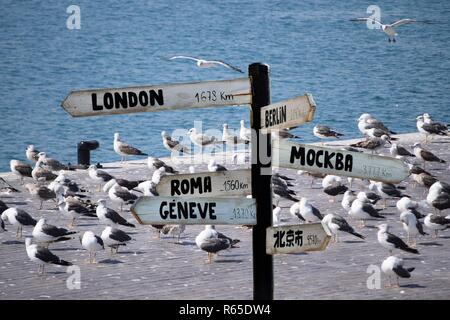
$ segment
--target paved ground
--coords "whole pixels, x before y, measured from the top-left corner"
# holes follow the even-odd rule
[[[172,238],[154,239],[155,231],[149,226],[139,226],[135,229],[127,229],[135,240],[118,255],[110,256],[108,252],[100,252],[98,265],[85,264],[87,254],[80,246],[78,238],[50,246],[54,253],[78,266],[81,273],[81,289],[68,289],[67,281],[72,274],[66,273],[66,267],[49,266],[47,276],[39,278],[37,274],[37,266],[28,259],[23,241],[17,242],[14,237],[15,229],[10,225],[7,233],[0,233],[0,299],[252,299],[252,276],[251,231],[231,226],[218,226],[218,230],[232,237],[241,239],[241,247],[221,254],[212,264],[205,264],[206,254],[195,246],[194,238],[202,228],[201,226],[188,226],[180,244],[176,244]],[[368,289],[366,282],[370,275],[366,271],[370,265],[380,266],[388,252],[377,243],[375,225],[379,222],[369,222],[369,226],[361,231],[367,238],[365,242],[351,236],[342,236],[343,242],[331,245],[323,252],[274,256],[275,299],[450,299],[450,231],[444,232],[436,241],[429,236],[419,239],[420,255],[398,254],[404,258],[407,265],[416,268],[411,279],[403,279],[400,289]],[[339,203],[329,203],[318,182],[310,189],[310,178],[297,175],[295,170],[280,170],[280,172],[296,178],[295,187],[298,197],[306,196],[325,214],[330,212],[346,215]],[[53,224],[66,226],[67,222],[50,202],[46,203],[43,210],[38,210],[38,205],[25,191],[18,194],[0,196],[1,200],[11,206],[15,205],[24,209],[36,218],[45,217]],[[106,165],[111,173],[120,177],[146,178],[151,176],[151,172],[143,163],[133,162],[123,167],[118,163]],[[406,238],[398,219],[399,214],[391,201],[391,207],[383,211],[396,234]],[[427,147],[450,162],[449,139],[437,139]],[[95,219],[80,220],[77,230],[81,232],[91,230],[99,235],[103,228]],[[434,173],[444,181],[450,182],[448,165],[431,165]],[[95,190],[84,171],[68,174],[91,189]],[[416,199],[424,199],[422,188],[412,189],[411,184],[404,182],[408,193]],[[401,135],[401,143],[408,145],[419,138],[417,134]],[[17,178],[9,174],[0,174],[10,183],[22,190]],[[282,201],[280,206],[287,207],[293,203]],[[186,171],[186,165],[178,165],[179,171]],[[206,170],[206,165],[200,165],[196,171]],[[93,200],[106,195],[93,194]],[[126,212],[126,218],[132,221],[132,215]],[[25,229],[25,235],[30,235],[32,229]],[[244,166],[226,166],[230,169]],[[289,209],[283,209],[287,216]],[[432,210],[423,210],[426,214]],[[348,143],[341,141],[336,144]],[[386,279],[382,276],[383,284]]]

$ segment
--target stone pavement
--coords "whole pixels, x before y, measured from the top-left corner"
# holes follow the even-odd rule
[[[124,228],[135,240],[113,257],[107,251],[99,253],[97,266],[86,264],[87,253],[81,248],[77,235],[73,240],[52,245],[50,249],[59,256],[73,263],[80,268],[81,289],[69,289],[66,282],[73,273],[66,273],[66,267],[46,266],[47,274],[44,278],[37,275],[37,265],[31,262],[26,255],[24,241],[16,241],[14,227],[7,225],[8,232],[0,233],[0,299],[252,299],[252,254],[251,231],[235,226],[217,226],[218,230],[231,237],[241,239],[240,247],[220,253],[211,264],[205,264],[206,254],[196,247],[194,238],[202,230],[203,226],[188,226],[180,244],[170,237],[164,237],[160,240],[154,239],[156,232],[151,226],[138,225],[136,229]],[[428,236],[420,238],[418,247],[420,256],[395,252],[404,259],[407,266],[416,268],[410,279],[401,279],[401,287],[393,289],[368,289],[366,282],[370,274],[366,272],[370,265],[380,266],[383,259],[388,256],[387,250],[380,246],[376,239],[378,221],[372,221],[362,230],[357,230],[367,237],[365,241],[348,235],[342,235],[340,243],[330,245],[325,251],[300,254],[274,255],[275,299],[450,299],[450,231],[442,232],[440,238],[435,240]],[[53,224],[64,226],[69,222],[55,209],[55,204],[51,202],[44,203],[44,210],[38,210],[39,206],[24,189],[15,176],[5,173],[0,176],[24,192],[18,194],[0,195],[0,199],[9,205],[21,207],[36,218],[45,217]],[[297,175],[295,170],[280,169],[280,173],[296,178],[294,189],[298,198],[305,196],[325,214],[336,213],[348,217],[340,205],[341,195],[335,203],[330,203],[327,196],[322,192],[319,179],[310,189],[310,177]],[[151,172],[143,161],[133,161],[124,165],[119,163],[105,164],[105,170],[119,177],[146,179],[151,177]],[[382,211],[395,233],[405,239],[405,234],[398,220],[399,215],[394,201],[390,201],[390,207]],[[426,147],[450,162],[449,138],[437,138]],[[77,231],[93,230],[99,236],[103,228],[96,219],[86,218],[79,221]],[[448,163],[428,166],[442,181],[450,182]],[[82,185],[97,191],[84,170],[67,174]],[[404,181],[407,193],[417,200],[425,199],[424,189],[420,187],[413,189],[409,181]],[[416,134],[399,135],[401,143],[408,146],[421,138]],[[288,218],[291,202],[283,200],[279,203]],[[91,195],[94,201],[107,195],[95,192]],[[197,172],[207,171],[206,164],[197,166]],[[176,165],[181,172],[187,172],[187,165]],[[249,165],[227,165],[228,169],[241,168]],[[124,213],[127,220],[136,223],[130,213]],[[344,145],[349,141],[336,141],[334,145]],[[24,235],[30,235],[32,230],[26,227]],[[381,274],[382,286],[387,279]],[[348,219],[355,227],[357,222]],[[433,212],[430,208],[422,213]],[[109,200],[107,205],[114,207]]]

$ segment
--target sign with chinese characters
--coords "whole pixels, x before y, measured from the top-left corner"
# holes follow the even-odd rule
[[[321,251],[326,248],[331,238],[331,233],[326,226],[319,222],[320,223],[314,223],[295,225],[286,225],[274,227],[270,227],[266,229],[266,253],[271,255],[276,254],[296,253],[310,251]]]

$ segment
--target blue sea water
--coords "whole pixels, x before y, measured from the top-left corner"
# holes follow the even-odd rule
[[[102,117],[72,118],[61,108],[60,103],[69,92],[76,89],[229,79],[241,76],[225,68],[199,69],[189,61],[167,61],[167,57],[176,53],[225,60],[244,69],[252,62],[265,62],[271,66],[271,89],[273,102],[310,92],[316,100],[317,110],[314,121],[295,130],[306,141],[315,140],[311,128],[318,123],[330,125],[350,138],[359,137],[355,120],[363,111],[374,114],[394,130],[400,132],[415,131],[415,115],[426,111],[439,120],[450,122],[450,1],[331,1],[319,0],[247,1],[200,0],[178,1],[157,0],[113,1],[24,1],[2,0],[0,15],[0,81],[2,92],[0,102],[0,171],[8,171],[10,158],[25,159],[25,147],[31,143],[62,161],[76,163],[76,145],[80,140],[97,139],[101,148],[93,153],[93,162],[119,160],[112,147],[113,132],[119,131],[124,139],[156,157],[169,155],[161,144],[160,130],[170,132],[178,128],[192,128],[195,120],[203,120],[203,129],[220,128],[225,121],[233,128],[239,128],[239,119],[245,119],[248,126],[249,111],[246,106],[184,110]],[[400,18],[414,18],[433,22],[429,24],[414,24],[398,27],[398,43],[390,44],[381,30],[368,30],[364,23],[349,22],[351,18],[366,16],[366,7],[376,3],[381,9],[381,19],[387,23]],[[81,30],[69,30],[66,26],[67,6],[77,4],[81,11]]]

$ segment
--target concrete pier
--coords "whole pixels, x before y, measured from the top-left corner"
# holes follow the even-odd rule
[[[240,247],[221,252],[210,265],[205,263],[207,255],[195,245],[195,236],[202,230],[203,226],[187,226],[179,244],[170,235],[155,240],[156,230],[150,226],[137,225],[135,229],[122,227],[135,240],[122,249],[117,255],[111,256],[108,249],[98,254],[98,264],[92,265],[86,263],[89,254],[81,247],[77,234],[72,240],[51,245],[50,249],[58,256],[73,263],[80,271],[80,290],[73,282],[77,268],[68,273],[66,267],[46,266],[47,274],[43,278],[37,275],[38,266],[27,258],[24,241],[15,240],[15,227],[6,224],[8,232],[0,233],[0,299],[248,299],[252,299],[252,231],[236,226],[217,226],[217,230],[231,237],[241,239]],[[410,279],[400,279],[400,288],[384,289],[387,277],[381,273],[381,288],[368,288],[368,283],[377,274],[367,273],[369,266],[372,273],[390,253],[377,242],[376,235],[378,221],[369,221],[366,228],[356,230],[366,236],[365,242],[350,235],[342,235],[340,243],[330,245],[325,251],[300,254],[274,256],[275,299],[450,299],[450,229],[441,233],[439,239],[432,239],[431,235],[418,238],[419,256],[396,251],[396,255],[403,258],[406,266],[415,268]],[[16,206],[25,210],[36,219],[44,217],[52,224],[65,227],[69,221],[57,210],[54,202],[45,202],[43,210],[38,210],[39,204],[20,183],[18,176],[3,172],[0,176],[22,192],[0,195],[0,199],[10,206]],[[340,203],[342,196],[337,197],[337,203],[330,203],[326,194],[322,192],[319,178],[310,189],[310,177],[297,175],[296,170],[280,169],[279,172],[295,179],[293,190],[297,191],[297,198],[306,197],[324,214],[333,213],[342,215],[356,228],[357,222],[349,218]],[[427,169],[442,181],[449,182],[450,137],[439,137],[424,146],[448,162],[447,164],[427,164]],[[132,161],[125,163],[105,163],[103,168],[114,176],[130,179],[150,179],[153,171],[147,168],[146,161]],[[97,192],[97,187],[88,176],[86,170],[67,172],[67,176],[93,192],[88,194],[93,201],[103,198],[107,199],[108,206],[118,209],[103,192]],[[390,200],[388,208],[381,212],[392,227],[392,232],[405,240],[406,235],[399,221],[399,213],[395,207],[396,201]],[[81,233],[90,229],[99,236],[104,228],[96,218],[83,218],[78,221],[77,231]],[[427,191],[422,187],[413,188],[410,178],[400,184],[406,187],[405,193],[417,201],[425,199]],[[424,138],[419,134],[398,135],[400,144],[407,146]],[[293,223],[299,221],[289,216],[290,201],[282,200],[280,204],[286,217]],[[173,165],[181,172],[188,172],[188,158],[184,158]],[[248,168],[249,164],[226,164],[227,169]],[[350,141],[341,140],[330,143],[337,147],[347,145]],[[138,224],[128,211],[122,214],[130,222]],[[196,172],[207,171],[207,164],[196,165]],[[24,236],[30,236],[32,228],[24,228]],[[435,211],[430,208],[420,210],[425,214]],[[222,164],[223,155],[216,154],[216,159]],[[352,189],[360,191],[356,182]],[[170,164],[175,163],[169,159],[163,159]],[[389,154],[387,147],[383,152]]]

